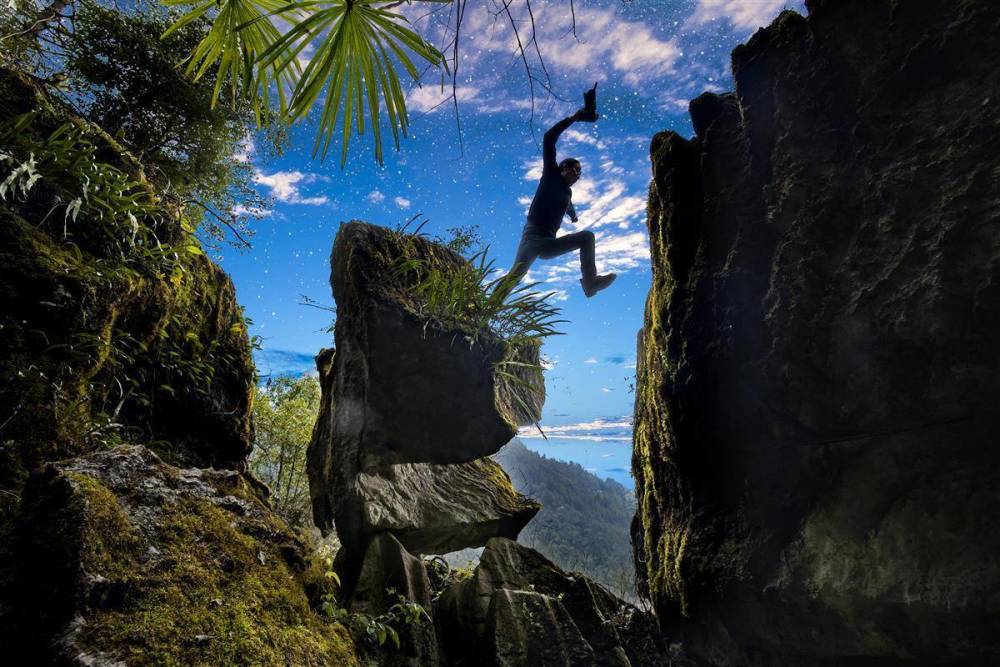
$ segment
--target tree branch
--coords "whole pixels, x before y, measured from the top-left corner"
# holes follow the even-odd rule
[[[198,205],[226,227],[232,231],[239,241],[243,243],[246,248],[252,248],[252,246],[229,221],[226,220],[210,207],[199,200],[189,198],[188,203],[192,203]],[[232,216],[235,220],[235,215]]]

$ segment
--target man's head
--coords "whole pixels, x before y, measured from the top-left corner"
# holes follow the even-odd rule
[[[582,166],[579,160],[572,158],[566,158],[559,163],[560,172],[568,185],[572,185],[579,180],[582,170]]]

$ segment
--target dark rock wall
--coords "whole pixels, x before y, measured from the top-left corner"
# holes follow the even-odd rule
[[[984,0],[827,0],[808,2],[809,17],[787,12],[733,53],[735,94],[702,96],[691,103],[694,139],[662,132],[652,142],[653,177],[648,212],[654,276],[640,340],[633,466],[639,509],[633,531],[638,568],[666,633],[681,637],[698,658],[714,664],[842,664],[850,660],[981,663],[1000,660],[1000,569],[995,519],[1000,509],[1000,459],[996,447],[1000,390],[1000,85],[1000,5]]]

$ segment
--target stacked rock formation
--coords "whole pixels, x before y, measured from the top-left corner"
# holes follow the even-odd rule
[[[400,595],[423,606],[431,620],[402,628],[399,650],[381,657],[384,663],[428,667],[439,665],[519,665],[618,666],[667,664],[662,642],[650,617],[581,575],[565,573],[541,555],[512,541],[541,506],[516,492],[504,470],[490,457],[514,436],[518,424],[537,421],[545,395],[536,346],[514,348],[485,332],[442,328],[420,308],[418,284],[429,271],[462,271],[470,268],[463,258],[426,239],[353,221],[342,226],[334,243],[331,280],[337,305],[336,352],[326,349],[317,358],[323,394],[321,410],[307,459],[316,524],[328,531],[334,523],[343,546],[336,562],[353,611],[371,615],[385,612]],[[469,580],[456,579],[454,574],[432,586],[433,561],[423,562],[418,556],[486,545],[482,559]],[[517,381],[496,370],[508,358],[530,363],[508,365],[521,373]],[[417,267],[411,275],[399,267]]]
[[[1000,5],[989,0],[807,0],[808,18],[789,11],[732,53],[736,93],[702,96],[690,104],[695,139],[664,132],[653,139],[649,222],[654,275],[639,350],[633,470],[639,507],[634,533],[638,573],[645,581],[663,627],[709,665],[996,664],[1000,661],[1000,531],[1000,465],[995,448],[1000,387],[1000,178]]]
[[[545,394],[540,369],[514,364],[523,380],[515,383],[496,370],[505,360],[538,361],[538,347],[530,344],[517,349],[487,332],[439,328],[422,314],[413,292],[428,271],[466,271],[468,263],[455,253],[424,238],[358,222],[342,225],[333,247],[331,283],[337,305],[336,354],[324,353],[318,358],[323,392],[321,411],[307,458],[315,522],[325,532],[335,527],[344,549],[342,558],[347,579],[351,580],[373,535],[391,533],[411,554],[445,553],[467,547],[479,547],[495,536],[514,538],[540,507],[516,492],[501,467],[489,457],[514,436],[519,424],[537,421]]]

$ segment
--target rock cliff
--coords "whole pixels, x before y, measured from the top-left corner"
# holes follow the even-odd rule
[[[323,559],[270,509],[267,490],[242,470],[252,443],[250,403],[254,372],[246,326],[230,279],[203,254],[184,213],[162,198],[146,180],[140,164],[106,134],[36,88],[29,79],[0,69],[0,353],[0,652],[11,664],[108,665],[190,664],[357,665],[359,652],[344,626],[320,613],[323,595],[333,592]],[[31,176],[18,181],[12,172]]]
[[[99,219],[86,209],[71,220],[65,205],[83,185],[63,187],[70,176],[56,169],[40,178],[24,196],[9,191],[0,208],[0,336],[0,490],[0,510],[11,507],[29,471],[43,463],[120,442],[147,443],[173,464],[235,468],[249,453],[252,441],[249,408],[254,371],[245,324],[229,277],[204,256],[186,230],[182,215],[165,211],[154,223],[132,226],[126,215],[108,211]],[[135,184],[135,191],[156,198],[136,161],[100,129],[81,120],[16,74],[0,69],[0,152],[8,151],[10,142],[33,142],[39,163],[44,164],[42,148],[56,130],[73,127],[81,131],[79,145],[93,145],[94,157],[73,156],[120,170]],[[31,116],[27,125],[15,130],[15,123]],[[5,163],[4,177],[15,166]],[[143,234],[155,244],[142,245]]]
[[[665,631],[680,638],[699,660],[712,665],[922,664],[995,664],[1000,658],[996,620],[1000,614],[1000,535],[993,525],[1000,508],[1000,459],[996,455],[1000,369],[996,349],[1000,336],[1000,106],[1000,6],[988,1],[807,0],[808,18],[788,11],[732,53],[735,93],[702,95],[689,106],[696,136],[690,140],[668,132],[654,137],[648,221],[654,271],[639,348],[633,467],[639,508],[633,530],[637,568]]]
[[[358,222],[342,225],[333,246],[331,284],[337,305],[336,354],[318,357],[323,391],[321,410],[307,458],[315,522],[325,532],[335,523],[349,571],[354,571],[372,535],[389,530],[413,553],[441,553],[482,544],[497,534],[513,539],[539,506],[516,493],[500,466],[488,458],[515,435],[518,424],[538,420],[544,393],[536,345],[515,346],[487,332],[440,328],[419,313],[417,287],[428,270],[465,271],[469,264],[460,256],[424,238]],[[511,382],[497,368],[511,358],[537,366],[514,365],[524,382]]]

